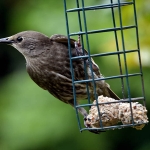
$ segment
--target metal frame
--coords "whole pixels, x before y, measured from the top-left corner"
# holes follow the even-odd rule
[[[96,129],[101,131],[105,130],[128,127],[138,125],[134,123],[134,122],[132,110],[132,106],[131,102],[136,101],[142,100],[144,105],[145,105],[145,97],[144,88],[143,75],[141,62],[140,51],[139,41],[138,28],[136,11],[135,0],[131,0],[130,2],[121,2],[120,0],[116,3],[115,3],[111,0],[109,4],[98,5],[85,7],[84,4],[84,0],[80,0],[82,6],[80,8],[79,4],[79,0],[75,0],[76,2],[76,8],[68,9],[67,8],[67,0],[64,0],[64,4],[66,23],[67,32],[68,40],[68,46],[70,59],[70,63],[72,78],[73,89],[74,99],[74,105],[76,109],[76,114],[80,131],[87,130],[90,128],[82,128],[80,121],[80,120],[77,108],[82,107],[89,107],[94,105],[90,103],[90,96],[88,88],[88,82],[92,82],[94,87],[95,95],[95,99],[97,100],[95,81],[100,80],[105,80],[119,78],[121,79],[122,89],[123,98],[118,102],[129,102],[130,104],[132,124],[126,125],[119,125],[107,127],[103,127],[101,119],[100,120],[100,128],[95,128],[89,130],[94,130]],[[91,80],[87,79],[78,81],[74,81],[74,77],[72,63],[74,59],[88,58],[90,61],[90,57],[98,57],[105,56],[107,55],[117,55],[118,57],[118,62],[120,71],[120,75],[115,76],[111,76],[97,79],[92,78]],[[116,47],[117,51],[115,52],[111,52],[95,54],[90,54],[90,49],[88,35],[89,34],[101,33],[102,32],[114,32],[115,41],[116,43]],[[111,9],[112,20],[113,24],[113,28],[102,29],[98,30],[93,30],[89,31],[87,30],[86,15],[86,11],[96,10],[97,9]],[[71,56],[70,37],[74,36],[77,35],[81,35],[81,41],[83,49],[84,49],[84,44],[82,35],[85,35],[86,39],[86,43],[87,47],[88,55],[84,56],[73,57]],[[75,85],[76,83],[80,83],[82,82],[86,82],[87,86],[88,102],[87,104],[77,105],[76,100],[76,94]],[[142,92],[142,97],[131,98],[129,80],[129,78],[133,76],[140,76],[141,78]],[[126,54],[131,52],[135,52],[138,53],[140,72],[131,74],[128,73],[128,68],[127,63]],[[131,29],[134,28],[136,33],[136,35],[137,49],[127,50],[126,50],[123,31],[129,29]],[[122,16],[121,7],[125,7],[130,6],[128,5],[133,6],[134,16],[134,20],[135,24],[127,26],[123,26],[122,21]],[[71,33],[70,34],[69,27],[68,13],[71,13],[74,12],[78,14],[79,32]],[[118,9],[120,26],[118,28],[116,25],[116,20],[114,10],[117,6]],[[122,50],[119,49],[117,31],[120,31],[121,35],[122,43]],[[123,78],[126,78],[128,97],[129,98],[125,99],[124,92],[124,83]],[[125,74],[123,74],[120,56],[120,54],[123,54],[124,60]],[[81,14],[83,15],[84,31],[82,29]],[[90,63],[90,68],[92,71],[92,67]],[[86,72],[86,65],[85,67],[85,74]],[[99,111],[99,118],[101,116]],[[96,105],[98,106],[98,100]],[[98,109],[99,110],[99,107],[97,107]]]

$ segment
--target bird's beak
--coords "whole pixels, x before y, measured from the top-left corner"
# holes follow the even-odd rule
[[[0,43],[9,44],[10,44],[14,43],[14,39],[13,41],[12,37],[8,37],[6,38],[2,38],[0,39]]]

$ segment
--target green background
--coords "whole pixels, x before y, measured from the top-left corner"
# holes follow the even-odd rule
[[[99,135],[93,134],[87,131],[80,133],[78,126],[74,109],[56,99],[46,91],[39,88],[29,77],[25,70],[25,60],[19,52],[10,46],[0,45],[0,127],[0,150],[35,150],[68,149],[97,150],[101,149],[106,150],[150,150],[150,129],[147,124],[141,131],[132,128],[128,128],[117,130],[110,130]],[[57,33],[66,35],[66,29],[63,0],[28,0],[24,1],[20,0],[0,0],[0,37],[6,37],[25,30],[33,30],[41,32],[49,36]],[[140,44],[143,68],[147,108],[149,111],[150,105],[150,94],[149,90],[150,80],[150,41],[149,37],[150,33],[150,15],[149,2],[137,0],[136,2],[139,31]],[[112,52],[116,50],[114,36],[113,32],[109,33],[105,33],[89,35],[89,40],[91,52],[93,54],[97,53]],[[108,10],[95,10],[86,12],[88,30],[93,30],[113,27],[112,24],[111,12],[109,8]],[[101,72],[106,76],[117,75],[119,74],[119,70],[117,56],[109,56],[105,57],[93,58],[100,67]],[[138,54],[132,53],[127,55],[127,61],[129,73],[139,72]],[[141,81],[139,77],[130,78],[131,93],[131,97],[137,97],[142,95]],[[127,6],[122,8],[122,13],[123,25],[134,25],[133,10],[132,6]],[[124,32],[126,49],[136,49],[135,30],[128,30]],[[69,13],[69,18],[70,32],[78,32],[79,30],[78,26],[77,13]],[[121,83],[119,79],[109,80],[108,82],[113,90],[121,97]],[[109,3],[109,1],[95,0],[92,1],[86,0],[85,4],[86,6],[95,5],[102,3]],[[75,0],[67,0],[67,8],[75,8]],[[117,9],[115,9],[116,21],[119,27],[118,13]],[[122,67],[124,66],[123,56],[121,56]],[[121,50],[122,45],[120,39],[119,44]],[[118,37],[121,35],[118,31]],[[125,72],[123,67],[123,74]]]

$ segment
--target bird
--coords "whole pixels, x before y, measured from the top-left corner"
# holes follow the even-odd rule
[[[24,57],[26,61],[26,69],[28,73],[31,78],[38,86],[47,91],[55,97],[61,101],[74,107],[74,100],[72,78],[69,55],[68,42],[68,37],[64,35],[55,34],[50,37],[36,31],[32,31],[23,31],[11,36],[4,38],[0,38],[0,43],[4,43],[12,46],[20,52]],[[95,83],[96,89],[96,93],[98,96],[101,95],[113,98],[119,100],[120,98],[110,89],[110,85],[103,80],[97,80],[104,78],[100,71],[99,66],[94,62],[93,58],[89,56],[87,50],[83,49],[79,39],[75,40],[70,38],[70,42],[71,52],[72,57],[83,56],[88,56],[84,58],[75,59],[72,61],[73,73],[73,77],[75,81],[85,80],[92,79],[92,78],[96,79]],[[92,82],[79,82],[75,84],[75,89],[77,104],[79,104],[79,101],[88,98],[87,91],[87,84],[89,89],[90,100],[94,101],[94,87]],[[85,121],[88,113],[83,107],[79,107],[78,110],[83,116]],[[87,125],[84,126],[88,127]]]

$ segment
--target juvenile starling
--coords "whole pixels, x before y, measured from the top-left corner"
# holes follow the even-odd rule
[[[10,45],[17,49],[21,53],[22,53],[26,60],[26,68],[29,75],[34,82],[39,86],[45,90],[48,90],[53,96],[62,101],[73,106],[74,106],[73,93],[72,80],[70,68],[70,63],[68,45],[68,40],[67,36],[61,35],[54,35],[49,38],[49,37],[38,32],[32,31],[24,31],[9,37],[0,39],[0,43],[5,43]],[[94,79],[103,78],[102,74],[101,74],[98,66],[91,57],[91,62],[88,57],[85,59],[81,58],[79,59],[75,59],[73,62],[74,80],[86,80],[85,76],[84,63],[86,63],[87,79],[92,79],[92,73],[90,67],[90,62],[92,66]],[[95,82],[96,84],[96,89],[97,95],[101,95],[109,97],[116,99],[119,99],[117,95],[113,93],[108,84],[103,80],[99,80]],[[82,47],[79,42],[73,39],[70,39],[72,57],[84,55],[89,55],[85,49],[83,53]],[[87,93],[86,82],[80,83],[75,84],[76,96],[77,101],[87,98]],[[94,100],[94,90],[92,82],[88,82],[89,91],[91,100]],[[81,107],[77,110],[86,118],[87,114],[86,110]]]

